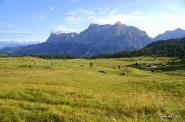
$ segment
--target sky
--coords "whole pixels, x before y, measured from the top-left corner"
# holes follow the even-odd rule
[[[142,30],[146,31],[149,36],[153,37],[168,30],[173,30],[177,28],[185,29],[185,0],[0,0],[0,41],[10,41],[12,40],[22,42],[44,42],[49,36],[51,32],[79,32],[87,28],[91,23],[102,24],[113,24],[119,21],[127,25],[131,25],[137,27]]]

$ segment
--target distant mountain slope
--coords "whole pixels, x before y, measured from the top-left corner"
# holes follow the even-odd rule
[[[174,39],[181,38],[185,37],[185,30],[179,28],[173,31],[166,31],[165,33],[161,34],[154,38],[156,39],[153,39],[157,41],[158,40],[163,40]]]
[[[157,41],[150,44],[145,47],[145,48],[158,49],[172,48],[175,47],[173,48],[178,47],[180,47],[185,48],[185,38],[181,38],[179,39],[172,39],[161,41]]]
[[[145,49],[152,52],[152,54],[156,55],[169,56],[180,56],[185,55],[185,38],[180,38],[182,39],[172,39],[164,41],[160,41],[154,42],[150,44],[143,49]]]
[[[115,58],[126,57],[143,56],[165,56],[180,57],[184,57],[185,55],[185,38],[180,38],[182,39],[173,39],[161,41],[157,41],[150,44],[144,48],[138,50],[130,51],[123,51],[115,53],[110,53],[97,55],[92,57],[93,58]]]
[[[37,45],[33,45],[15,49],[3,50],[6,52],[8,52],[21,55],[34,54],[42,54],[59,55],[63,54],[67,55],[84,56],[89,56],[101,53],[115,52],[123,50],[130,50],[139,49],[143,47],[152,42],[152,39],[145,33],[147,32],[142,31],[135,27],[131,26],[127,26],[119,22],[111,26],[107,24],[105,25],[91,24],[88,28],[79,34],[75,33],[52,33],[46,42]]]

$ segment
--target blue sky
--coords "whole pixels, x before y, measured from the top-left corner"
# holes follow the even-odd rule
[[[0,0],[0,41],[8,41],[12,40],[19,41],[44,41],[47,39],[51,32],[70,32],[72,31],[79,32],[88,27],[90,23],[107,24],[113,24],[119,21],[123,23],[128,25],[132,25],[144,30],[152,37],[167,30],[172,30],[178,28],[185,29],[185,0]]]

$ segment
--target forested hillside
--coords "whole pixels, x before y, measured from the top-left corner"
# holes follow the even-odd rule
[[[172,39],[164,41],[157,41],[150,44],[144,48],[140,49],[141,50],[128,51],[124,51],[115,53],[101,54],[91,57],[94,58],[115,58],[126,57],[143,56],[159,56],[176,57],[184,57],[185,55],[185,38],[180,38],[182,39]]]

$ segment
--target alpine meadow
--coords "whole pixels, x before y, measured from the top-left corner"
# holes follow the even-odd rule
[[[36,121],[40,122],[61,121],[103,121],[107,122],[118,121],[163,121],[160,116],[165,115],[173,115],[177,117],[173,121],[184,121],[185,111],[185,79],[184,81],[185,74],[184,70],[185,70],[184,60],[180,62],[176,59],[170,58],[142,57],[136,58],[106,59],[91,60],[79,59],[63,60],[59,59],[51,60],[28,57],[23,57],[19,58],[1,58],[0,77],[1,84],[0,95],[0,119],[3,121],[13,121],[17,122],[22,121]],[[170,62],[171,62],[169,66],[157,69],[153,73],[146,67],[153,64],[159,65]],[[89,62],[94,63],[91,68]],[[176,71],[179,66],[180,70]],[[137,61],[138,66],[135,65]]]

